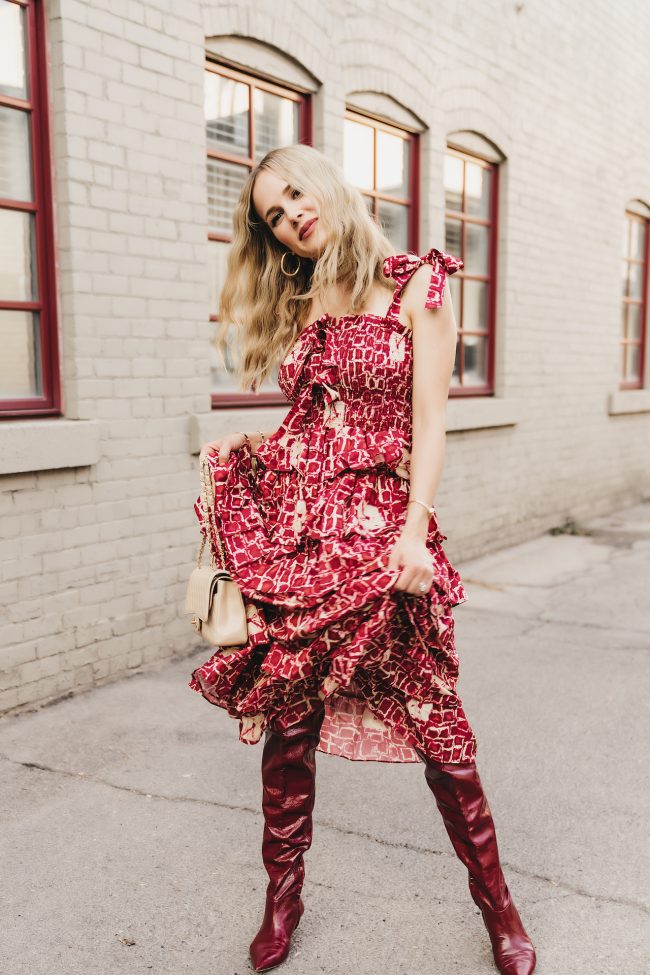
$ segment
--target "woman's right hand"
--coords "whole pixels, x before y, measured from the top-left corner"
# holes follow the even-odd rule
[[[206,454],[217,455],[217,463],[222,464],[227,463],[230,456],[231,451],[236,450],[241,448],[245,442],[245,438],[243,432],[237,432],[227,435],[217,440],[204,444],[201,448],[199,459],[199,464],[201,465]]]

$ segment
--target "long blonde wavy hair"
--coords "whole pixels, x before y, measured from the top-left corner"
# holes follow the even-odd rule
[[[345,180],[340,169],[318,150],[302,143],[273,149],[252,169],[242,188],[233,213],[234,233],[227,261],[225,283],[221,292],[218,312],[220,321],[214,345],[224,356],[230,324],[236,326],[240,357],[239,375],[242,388],[255,390],[281,359],[306,324],[311,300],[326,294],[330,287],[340,285],[351,294],[350,314],[361,313],[376,281],[388,289],[392,287],[381,271],[384,259],[395,253],[395,248],[373,219],[359,190]],[[253,190],[257,176],[263,170],[271,171],[319,202],[321,220],[329,231],[327,245],[316,261],[301,257],[299,271],[291,278],[282,272],[280,263],[286,248],[276,239],[267,223],[257,214],[253,202]]]

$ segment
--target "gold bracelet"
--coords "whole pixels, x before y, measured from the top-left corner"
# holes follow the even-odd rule
[[[408,504],[417,503],[423,506],[427,511],[431,518],[434,514],[435,509],[433,505],[429,506],[423,502],[413,498],[414,499],[409,499]]]
[[[240,431],[246,442],[248,442],[251,452],[254,453],[254,449],[250,438],[248,434],[244,431]],[[261,438],[260,445],[267,439],[263,432],[258,430],[257,432],[259,433]]]

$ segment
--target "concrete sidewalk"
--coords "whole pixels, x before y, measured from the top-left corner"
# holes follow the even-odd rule
[[[650,503],[594,520],[579,534],[549,535],[459,566],[470,600],[455,610],[461,673],[458,689],[479,741],[478,764],[496,823],[504,871],[538,955],[537,975],[644,975],[650,970],[648,856],[648,649],[650,638]],[[247,948],[261,920],[266,879],[261,860],[260,761],[263,747],[239,744],[236,722],[186,687],[190,669],[208,655],[193,657],[0,722],[3,907],[0,959],[2,975],[113,975],[151,971],[165,975],[250,975]],[[352,762],[319,754],[314,843],[306,858],[305,914],[295,934],[291,956],[277,971],[290,975],[488,975],[495,971],[486,932],[419,766]]]

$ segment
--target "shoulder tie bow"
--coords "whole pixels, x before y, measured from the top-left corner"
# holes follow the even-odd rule
[[[384,260],[383,267],[384,276],[392,278],[397,282],[397,289],[396,299],[401,292],[406,283],[418,267],[425,263],[432,265],[432,272],[424,307],[431,309],[440,307],[442,303],[446,274],[451,274],[464,267],[464,262],[460,259],[455,257],[436,248],[431,248],[426,254],[419,256],[410,252],[389,257]]]

